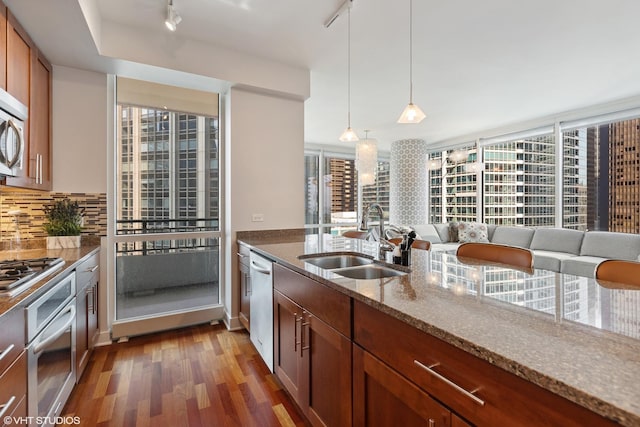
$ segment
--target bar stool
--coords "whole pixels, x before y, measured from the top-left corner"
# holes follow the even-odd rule
[[[533,255],[531,251],[523,248],[505,245],[489,243],[484,243],[468,242],[460,245],[457,250],[456,255],[462,258],[469,258],[504,264],[529,271],[533,271]]]
[[[640,262],[621,260],[605,260],[596,266],[595,273],[595,277],[599,284],[608,288],[631,289],[640,289]],[[616,286],[611,286],[613,282]],[[610,282],[608,283],[601,283],[603,282]]]

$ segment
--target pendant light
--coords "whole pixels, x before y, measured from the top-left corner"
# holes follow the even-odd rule
[[[349,142],[358,141],[359,139],[355,131],[351,128],[350,117],[350,103],[351,99],[350,92],[350,86],[351,64],[351,26],[350,21],[351,1],[349,1],[348,8],[348,61],[347,65],[348,73],[348,83],[348,125],[344,132],[341,135],[339,139],[342,142]]]
[[[368,130],[365,130],[365,139],[358,141],[356,148],[356,157],[355,164],[359,179],[361,185],[371,185],[375,183],[375,173],[377,169],[377,140],[368,138]]]
[[[410,35],[409,39],[410,62],[409,66],[410,76],[410,96],[409,103],[402,113],[397,122],[402,124],[413,123],[420,123],[425,117],[424,113],[417,105],[413,104],[412,91],[413,93],[412,65],[413,60],[412,47],[412,41],[413,37],[412,30],[412,0],[410,0],[410,18],[409,31]]]

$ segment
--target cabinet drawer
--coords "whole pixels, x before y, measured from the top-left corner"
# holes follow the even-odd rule
[[[612,426],[616,424],[586,409],[491,364],[363,303],[354,301],[354,341],[385,362],[464,418],[477,425],[546,426],[580,427],[587,425]]]
[[[99,251],[92,255],[80,264],[78,266],[76,269],[77,290],[78,292],[84,288],[87,284],[93,281],[93,279],[99,275],[100,255]]]
[[[240,265],[249,268],[250,264],[249,255],[250,257],[250,248],[247,246],[243,244],[238,244],[238,261]]]
[[[27,386],[27,370],[26,351],[23,351],[16,361],[0,376],[0,405],[8,405],[4,414],[9,415],[15,412],[26,394]]]
[[[346,337],[351,337],[351,301],[350,297],[307,277],[286,268],[276,263],[273,268],[274,286],[279,291],[317,317],[337,330]]]
[[[0,329],[2,332],[0,335],[0,372],[3,372],[16,358],[24,349],[25,339],[25,319],[24,310],[20,308],[15,308],[0,317]]]

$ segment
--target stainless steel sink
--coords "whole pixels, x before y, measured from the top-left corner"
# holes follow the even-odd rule
[[[303,261],[324,269],[330,270],[372,264],[373,260],[363,256],[347,254],[339,254],[341,255],[309,256],[311,257],[304,256],[298,257]]]
[[[383,266],[376,264],[370,264],[361,266],[333,270],[334,273],[344,277],[355,279],[377,279],[404,275],[408,274],[406,272]]]

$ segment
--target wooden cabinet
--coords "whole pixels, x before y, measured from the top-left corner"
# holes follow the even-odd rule
[[[98,294],[99,272],[99,252],[92,255],[80,264],[76,269],[76,382],[79,382],[82,374],[87,365],[98,334]]]
[[[0,3],[0,88],[6,90],[7,88],[6,71],[7,73],[7,8],[4,3]]]
[[[359,301],[354,301],[354,341],[360,346],[447,407],[460,418],[454,417],[456,426],[465,425],[463,419],[472,424],[480,426],[490,425],[519,426],[551,426],[578,427],[587,425],[612,426],[616,424],[588,410],[470,354]]]
[[[240,291],[240,298],[239,319],[243,326],[248,330],[250,330],[250,297],[251,293],[250,270],[250,251],[249,247],[243,244],[238,244],[238,262]]]
[[[354,412],[353,419],[354,425],[373,427],[396,426],[444,427],[451,425],[451,414],[449,410],[437,402],[422,390],[375,357],[358,346],[354,344],[353,349],[353,386]]]
[[[52,68],[49,62],[38,49],[13,15],[7,9],[6,40],[6,90],[28,108],[28,117],[24,124],[24,140],[25,146],[21,168],[15,177],[6,177],[6,185],[20,187],[43,190],[51,190],[52,186],[51,154],[52,150],[52,139],[51,135],[52,123]]]
[[[26,417],[27,413],[26,409],[27,381],[27,353],[23,349],[21,355],[14,361],[10,367],[0,374],[0,412],[3,423],[7,416],[18,417]],[[10,425],[12,423],[5,423]]]
[[[313,426],[350,426],[352,422],[352,395],[351,388],[352,366],[350,330],[351,306],[350,298],[322,284],[274,263],[274,368],[276,375]]]
[[[28,414],[26,410],[27,378],[27,361],[24,349],[24,339],[25,327],[24,312],[22,308],[15,308],[0,317],[0,328],[3,332],[0,336],[0,408],[1,420],[6,416],[24,417]]]

